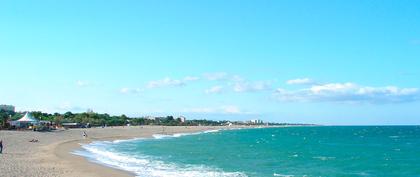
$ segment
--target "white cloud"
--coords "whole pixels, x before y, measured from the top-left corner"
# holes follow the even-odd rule
[[[312,84],[314,83],[311,79],[307,78],[298,78],[296,79],[288,80],[286,83],[290,85],[301,85]]]
[[[199,77],[192,76],[188,76],[184,78],[183,81],[188,82],[192,81],[196,81],[200,79]]]
[[[191,76],[187,76],[182,79],[172,79],[168,77],[165,78],[161,80],[150,81],[147,85],[147,88],[153,89],[151,88],[171,87],[176,87],[185,86],[187,83],[199,80],[201,79],[199,77]]]
[[[215,81],[220,80],[224,80],[228,78],[228,74],[224,72],[218,72],[214,73],[207,73],[203,74],[204,78],[208,79],[209,80]]]
[[[184,109],[184,112],[193,113],[215,113],[216,111],[215,109],[211,108],[192,108],[188,109]]]
[[[172,79],[168,77],[165,78],[161,80],[151,81],[150,81],[147,86],[147,88],[152,88],[169,87],[174,87],[185,86],[185,81],[181,80]]]
[[[240,114],[242,113],[240,109],[236,106],[227,106],[223,107],[223,112],[227,114]]]
[[[120,93],[127,94],[138,94],[144,91],[142,90],[144,89],[136,88],[121,88],[120,91]]]
[[[258,81],[256,82],[237,82],[233,84],[233,90],[236,92],[250,92],[263,91],[271,89],[271,84],[270,82],[262,81]]]
[[[204,78],[211,81],[228,81],[237,82],[241,82],[245,81],[245,79],[238,75],[231,75],[225,72],[217,72],[213,73],[205,73],[203,74],[203,78]]]
[[[232,105],[227,105],[229,106],[225,106],[214,108],[206,107],[196,108],[184,109],[184,112],[191,113],[196,113],[213,114],[247,114],[243,112],[242,112],[239,107]]]
[[[310,89],[313,93],[330,92],[342,92],[340,93],[350,92],[353,90],[359,88],[357,87],[360,87],[353,83],[332,83],[328,84],[312,86]]]
[[[332,83],[320,85],[311,86],[307,88],[297,90],[293,90],[277,89],[275,94],[277,98],[283,101],[302,101],[325,102],[351,102],[356,103],[360,102],[375,103],[396,103],[405,102],[420,101],[420,93],[418,88],[400,88],[393,86],[379,87],[375,87],[363,86],[353,83],[347,83]]]
[[[235,76],[232,76],[231,80],[235,82],[241,82],[245,81],[245,79],[238,75],[233,75]]]
[[[206,73],[201,77],[191,76],[187,76],[181,79],[173,79],[169,77],[163,78],[165,79],[149,81],[144,87],[140,89],[127,88],[123,88],[119,91],[122,93],[139,93],[147,89],[151,89],[167,87],[181,87],[200,80],[205,81],[220,81],[220,85],[209,88],[203,91],[206,93],[211,94],[220,93],[225,91],[231,88],[235,92],[253,92],[271,90],[271,82],[265,81],[260,81],[252,82],[245,79],[237,75],[229,75],[224,72],[219,72],[215,73]]]
[[[64,111],[79,112],[85,111],[88,109],[83,108],[83,107],[71,105],[73,104],[69,102],[64,102],[55,109],[58,109],[60,111]]]
[[[221,93],[223,90],[224,89],[223,86],[214,86],[210,88],[205,90],[205,93],[208,94],[214,94]]]
[[[91,83],[87,81],[78,80],[77,82],[76,80],[76,85],[79,87],[85,87],[90,85]]]

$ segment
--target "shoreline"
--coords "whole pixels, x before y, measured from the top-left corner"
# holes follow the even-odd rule
[[[85,139],[74,141],[67,142],[59,144],[55,149],[56,155],[65,159],[75,162],[78,161],[77,166],[83,169],[95,169],[95,176],[113,176],[122,177],[137,176],[135,173],[121,169],[117,167],[104,164],[104,163],[92,161],[85,157],[71,153],[77,150],[81,149],[81,144],[87,144],[91,143],[95,141],[104,141],[127,140],[132,140],[140,138],[153,139],[155,135],[163,132],[149,132],[151,133],[144,136],[122,136],[106,137],[89,139]],[[193,126],[187,128],[193,128],[193,130],[186,130],[178,129],[186,126],[170,126],[164,128],[171,128],[176,130],[170,130],[170,132],[164,132],[163,136],[164,135],[173,135],[179,133],[196,133],[203,132],[211,130],[235,130],[251,128],[255,128],[257,127],[241,126],[228,127],[214,126],[205,126],[201,127]],[[88,174],[87,170],[86,172],[83,172],[84,176]],[[268,127],[262,127],[265,128],[270,128]]]
[[[51,132],[13,131],[0,131],[0,137],[5,145],[3,154],[0,155],[0,169],[2,172],[0,176],[26,176],[63,177],[86,176],[93,177],[110,176],[123,177],[136,176],[134,173],[91,161],[87,158],[71,153],[81,148],[80,144],[86,144],[97,141],[124,140],[138,138],[152,138],[154,134],[163,134],[172,135],[178,133],[192,133],[213,130],[225,130],[232,129],[255,128],[248,126],[234,126],[230,127],[218,126],[170,126],[166,127],[160,126],[134,126],[132,127],[110,127],[102,128],[80,129],[59,130]],[[85,130],[88,135],[88,139],[83,139],[81,134]],[[34,143],[28,141],[36,138],[40,142]]]
[[[88,176],[97,176],[99,177],[104,176],[127,177],[133,177],[137,175],[135,173],[120,169],[116,167],[106,165],[102,163],[91,161],[87,158],[79,155],[73,154],[74,151],[81,149],[81,144],[88,144],[94,141],[105,141],[124,140],[128,140],[138,138],[153,138],[153,135],[161,133],[169,134],[182,133],[193,133],[197,132],[211,130],[215,130],[219,127],[188,127],[188,129],[178,129],[182,127],[165,127],[170,132],[149,131],[144,134],[132,135],[107,136],[103,137],[97,137],[84,139],[72,141],[65,142],[59,144],[55,147],[54,152],[56,156],[63,159],[67,161],[71,161],[71,164],[74,169],[81,169],[81,175]],[[155,128],[159,128],[162,126],[149,126]],[[146,125],[142,127],[147,127]]]
[[[102,164],[93,162],[86,158],[85,157],[73,154],[72,152],[81,148],[81,143],[86,144],[93,142],[92,140],[75,140],[61,143],[57,145],[54,149],[54,153],[56,157],[65,161],[72,162],[68,164],[73,168],[81,171],[77,172],[85,176],[107,176],[128,177],[132,177],[136,175],[127,171],[112,167]],[[93,140],[96,141],[105,141],[106,139],[100,140]]]
[[[81,148],[80,144],[87,144],[96,141],[127,140],[138,138],[153,138],[153,134],[161,134],[172,135],[178,133],[193,133],[211,130],[229,130],[236,129],[257,128],[254,126],[233,126],[231,127],[219,126],[133,126],[131,127],[111,127],[101,128],[79,129],[59,130],[51,132],[15,131],[0,131],[0,139],[2,139],[5,146],[3,152],[0,156],[0,165],[1,177],[4,173],[8,176],[19,176],[68,177],[80,176],[95,177],[110,176],[123,177],[136,176],[136,174],[100,163],[91,161],[87,158],[72,153]],[[82,138],[82,131],[86,131],[88,135],[87,139]],[[35,143],[29,142],[32,138],[40,141]]]

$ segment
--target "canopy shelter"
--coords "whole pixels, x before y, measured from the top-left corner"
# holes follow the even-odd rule
[[[29,112],[25,114],[25,116],[18,120],[17,121],[20,127],[27,127],[31,125],[34,125],[39,123],[39,120],[38,120],[31,115],[33,114],[30,114]]]

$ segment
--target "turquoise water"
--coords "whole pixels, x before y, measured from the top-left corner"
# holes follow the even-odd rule
[[[325,127],[300,127],[249,129],[209,132],[191,135],[183,134],[177,134],[173,136],[156,135],[154,139],[141,139],[126,141],[104,142],[97,142],[83,146],[85,150],[75,153],[85,156],[94,161],[133,172],[140,176],[254,176],[258,177],[269,176],[374,176],[410,177],[420,176],[420,126],[388,126],[332,127]]]

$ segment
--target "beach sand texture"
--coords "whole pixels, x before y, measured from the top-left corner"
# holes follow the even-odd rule
[[[197,132],[222,128],[220,127],[207,127],[205,126],[183,127],[142,126],[142,127],[113,127],[102,128],[80,129],[59,130],[51,132],[15,131],[0,131],[0,137],[3,141],[4,147],[3,152],[0,156],[0,176],[11,177],[51,177],[55,177],[59,176],[66,177],[77,177],[81,176],[88,177],[117,176],[134,176],[134,174],[88,162],[85,158],[70,153],[80,147],[79,143],[88,143],[97,140],[104,140],[127,139],[141,137],[152,137],[153,134],[167,134]],[[88,135],[88,139],[83,139],[82,134],[84,130]],[[33,139],[39,140],[35,143],[29,141]]]

